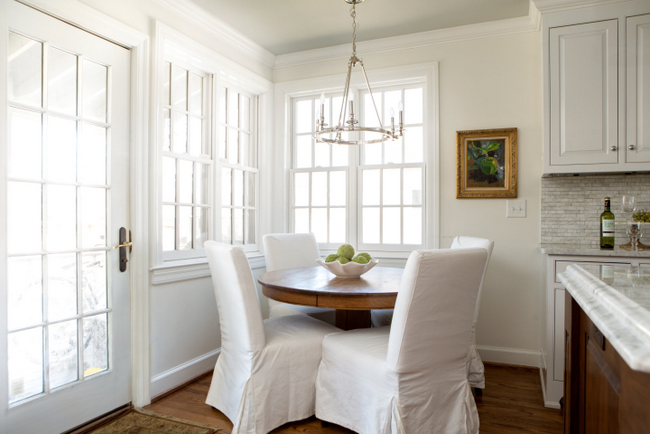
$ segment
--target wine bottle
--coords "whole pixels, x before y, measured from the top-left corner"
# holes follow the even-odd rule
[[[605,208],[604,212],[600,215],[600,245],[601,249],[613,249],[615,241],[615,218],[614,214],[610,210],[610,198],[606,196],[605,201]]]

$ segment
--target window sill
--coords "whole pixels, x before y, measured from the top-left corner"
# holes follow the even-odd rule
[[[210,270],[206,257],[184,260],[168,261],[161,265],[157,266],[151,268],[152,276],[151,281],[152,285],[159,285],[201,278],[210,277]],[[251,269],[265,268],[265,260],[264,255],[259,252],[250,252],[247,255]]]

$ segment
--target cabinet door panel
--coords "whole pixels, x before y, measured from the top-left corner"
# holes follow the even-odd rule
[[[627,162],[650,162],[650,14],[627,18],[627,147]]]
[[[618,87],[617,30],[617,20],[605,21],[550,29],[550,78],[551,98],[550,165],[576,165],[587,164],[618,163],[618,115],[617,92]]]
[[[585,434],[614,434],[618,433],[618,410],[620,387],[620,380],[602,356],[594,343],[587,337],[585,375]]]

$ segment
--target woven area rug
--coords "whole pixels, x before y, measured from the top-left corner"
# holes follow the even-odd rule
[[[190,421],[159,414],[138,408],[134,408],[123,416],[91,432],[90,434],[194,434],[212,434],[222,429],[217,427],[192,421]]]

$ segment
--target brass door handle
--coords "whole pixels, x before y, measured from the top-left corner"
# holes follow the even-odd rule
[[[133,244],[130,240],[129,242],[125,242],[116,246],[112,247],[115,249],[117,249],[123,247],[132,247],[132,243]]]

